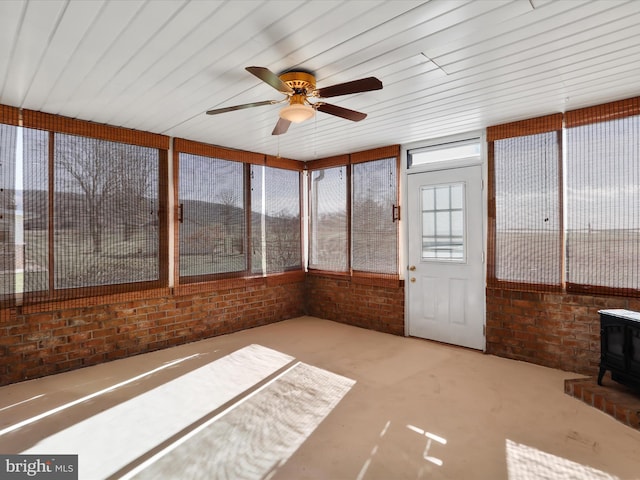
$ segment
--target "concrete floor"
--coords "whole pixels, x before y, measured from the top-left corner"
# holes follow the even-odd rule
[[[564,380],[578,375],[413,338],[398,337],[309,317],[303,317],[191,344],[0,388],[0,453],[80,454],[80,478],[172,478],[353,479],[587,479],[640,479],[640,433],[563,393]]]

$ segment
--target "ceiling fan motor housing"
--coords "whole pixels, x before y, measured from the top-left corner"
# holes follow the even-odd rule
[[[304,72],[288,72],[280,75],[279,78],[290,87],[294,90],[296,94],[311,95],[315,91],[316,87],[315,77],[311,74]]]

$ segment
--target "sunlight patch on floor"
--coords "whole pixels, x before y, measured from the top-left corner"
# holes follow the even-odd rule
[[[32,397],[1,408],[0,407],[0,412],[13,408],[38,399],[45,396],[43,395],[45,394],[40,394]],[[2,434],[0,431],[0,435]]]
[[[379,447],[377,443],[372,449],[370,455],[366,460],[363,465],[356,479],[357,480],[363,480],[374,457],[378,451]],[[391,420],[388,420],[379,434],[379,438],[382,439],[386,434],[391,424]]]
[[[113,474],[210,413],[265,379],[292,361],[294,357],[257,345],[250,345],[106,410],[43,439],[22,454],[79,454],[79,470],[83,478],[104,478]]]
[[[29,418],[0,430],[0,436],[1,436],[47,417],[53,415],[97,397],[114,391],[126,385],[131,384],[160,371],[173,366],[182,362],[198,356],[198,353],[190,356],[172,361],[149,371],[136,376],[127,380],[98,391],[52,409],[35,416]],[[29,401],[44,395],[40,395],[27,400]]]
[[[303,363],[298,363],[226,411],[200,427],[186,438],[162,452],[123,478],[150,479],[167,478],[214,479],[262,479],[272,477],[278,469],[304,442],[353,386],[355,381]]]
[[[427,440],[423,454],[423,458],[428,461],[438,466],[442,466],[444,462],[439,458],[436,457],[429,454],[431,448],[434,441],[442,445],[447,445],[447,440],[440,436],[424,430],[420,428],[413,425],[407,425],[407,428],[417,433],[422,436],[426,436]]]
[[[506,439],[506,451],[508,475],[508,480],[582,480],[586,479],[595,480],[619,480],[619,478],[604,472],[561,457],[550,454],[526,445],[517,443]]]

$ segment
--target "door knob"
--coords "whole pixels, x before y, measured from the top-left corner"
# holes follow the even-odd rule
[[[413,265],[409,267],[410,272],[411,271],[415,271],[416,270],[416,266]]]
[[[415,283],[416,279],[415,277],[411,277],[410,280],[410,282]]]

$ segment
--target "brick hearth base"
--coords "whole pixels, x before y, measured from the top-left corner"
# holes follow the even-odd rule
[[[596,378],[586,378],[565,380],[565,393],[581,401],[610,415],[622,423],[635,429],[640,430],[640,394],[612,380],[608,371],[604,377],[602,386],[597,384]]]

